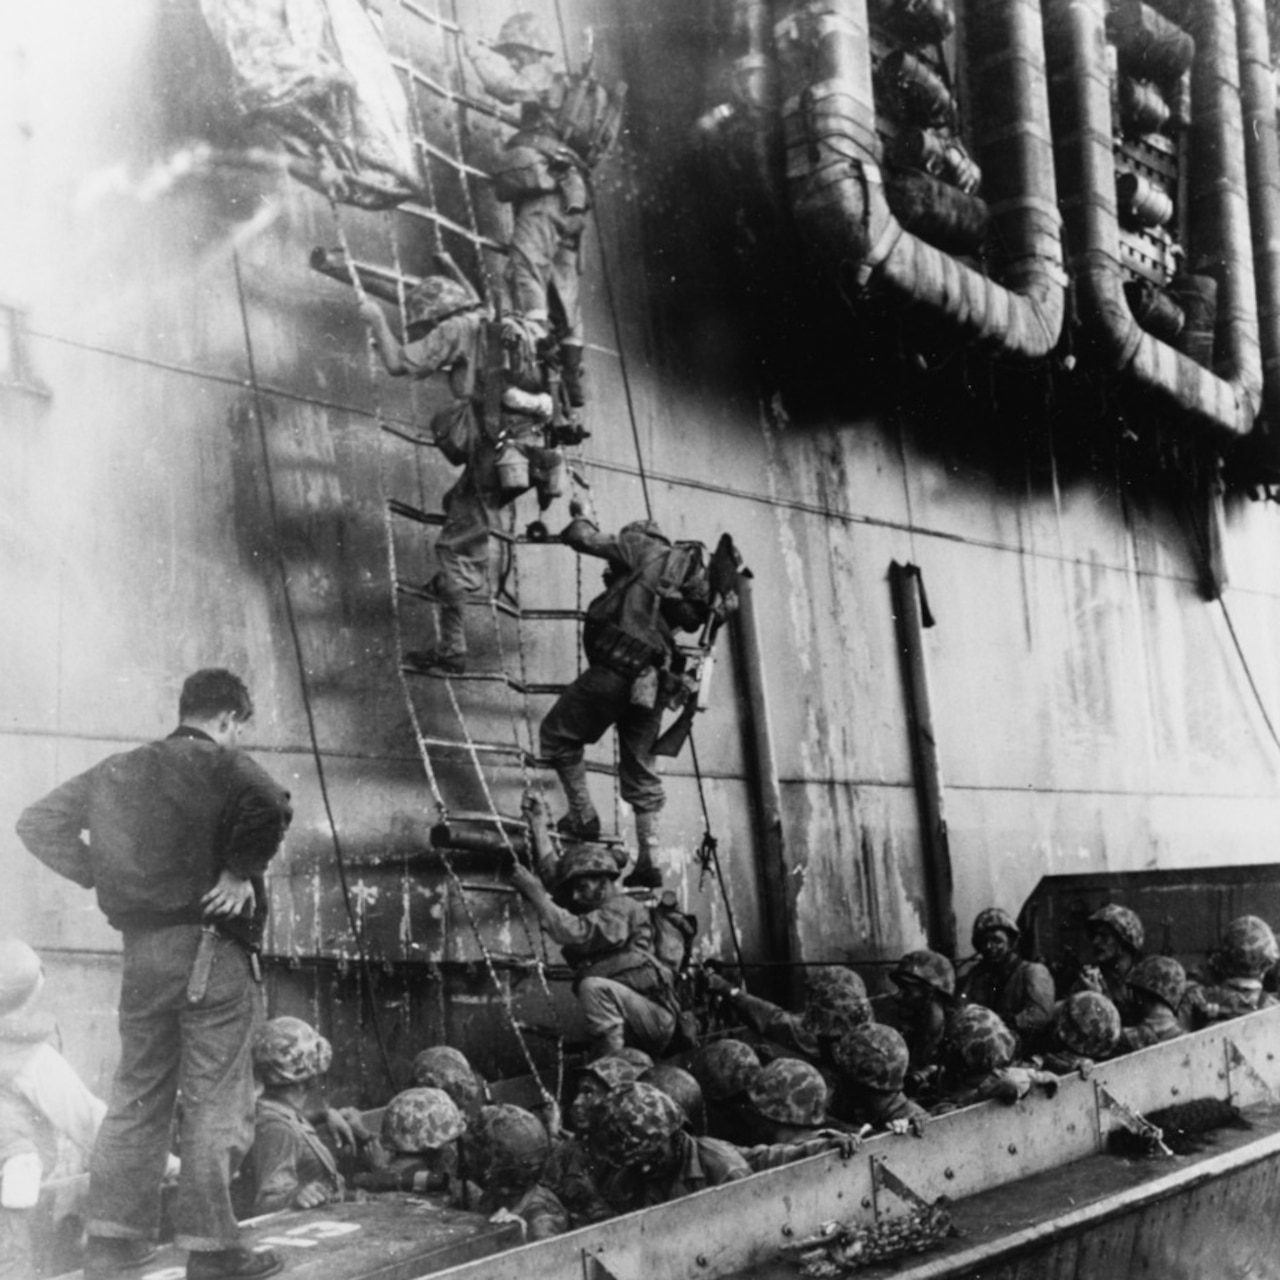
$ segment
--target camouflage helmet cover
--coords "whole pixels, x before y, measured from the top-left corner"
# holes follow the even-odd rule
[[[761,1071],[758,1055],[750,1046],[736,1039],[720,1039],[701,1046],[695,1053],[689,1068],[702,1087],[704,1095],[708,1100],[717,1101],[744,1094],[750,1089]]]
[[[902,1089],[909,1062],[909,1050],[903,1037],[895,1029],[879,1024],[872,1024],[847,1034],[836,1043],[834,1054],[837,1065],[843,1073],[856,1083],[868,1088],[884,1092],[896,1092]]]
[[[695,1132],[701,1132],[705,1123],[705,1102],[702,1088],[695,1077],[688,1071],[671,1063],[661,1062],[649,1067],[639,1078],[642,1083],[649,1084],[665,1093],[674,1100],[684,1113],[688,1123]]]
[[[381,1137],[386,1146],[397,1152],[411,1153],[441,1149],[461,1135],[467,1127],[462,1114],[447,1093],[436,1088],[416,1087],[397,1094],[388,1104],[383,1114]]]
[[[651,1084],[632,1082],[613,1091],[603,1105],[594,1141],[601,1156],[614,1166],[620,1168],[652,1161],[663,1154],[670,1139],[683,1128],[685,1120],[684,1112],[671,1097]]]
[[[1140,918],[1131,909],[1112,903],[1104,906],[1090,915],[1087,922],[1089,926],[1102,926],[1109,929],[1119,940],[1125,946],[1136,955],[1141,952],[1145,939],[1145,932]]]
[[[558,878],[559,885],[563,886],[576,879],[588,876],[602,876],[616,881],[621,873],[616,860],[608,848],[602,845],[583,843],[574,845],[562,858]]]
[[[610,1055],[630,1064],[641,1073],[654,1065],[653,1056],[638,1048],[630,1046],[625,1046]]]
[[[1006,932],[1009,936],[1011,946],[1016,945],[1020,932],[1016,924],[1006,911],[996,907],[991,907],[980,911],[974,920],[971,933],[972,944],[975,949],[980,947],[982,939],[987,933],[998,930]]]
[[[33,948],[24,941],[14,938],[0,939],[0,1017],[15,1012],[35,996],[42,984],[43,972],[42,963]]]
[[[503,23],[493,47],[500,54],[515,49],[526,49],[550,57],[553,51],[545,31],[535,13],[522,11],[512,15]]]
[[[958,1013],[949,1030],[953,1054],[965,1072],[988,1074],[1008,1066],[1013,1062],[1017,1052],[1017,1040],[1005,1023],[994,1011],[979,1005],[969,1005]]]
[[[550,1140],[543,1124],[528,1111],[513,1104],[484,1105],[479,1111],[471,1138],[477,1169],[482,1178],[490,1176],[496,1171],[518,1171],[536,1174],[541,1171],[550,1153]]]
[[[1270,926],[1258,916],[1245,915],[1231,921],[1224,932],[1220,953],[1222,964],[1228,976],[1260,978],[1275,964],[1280,954],[1274,934]]]
[[[806,999],[803,1023],[813,1034],[834,1039],[873,1020],[864,981],[856,972],[843,966],[831,965],[811,970],[806,979]]]
[[[947,996],[955,995],[955,973],[951,962],[941,954],[924,948],[904,955],[891,975],[895,981],[902,977],[924,983],[937,993]]]
[[[1171,957],[1157,955],[1147,957],[1137,964],[1127,977],[1130,988],[1149,993],[1164,1002],[1171,1010],[1176,1011],[1180,1005],[1185,994],[1187,983],[1185,971],[1181,963]]]
[[[271,1019],[260,1027],[253,1042],[252,1055],[255,1072],[264,1084],[279,1086],[304,1083],[328,1071],[332,1058],[331,1044],[308,1023],[295,1017],[284,1016]]]
[[[766,1065],[749,1091],[750,1101],[758,1112],[767,1118],[781,1124],[805,1127],[816,1127],[825,1124],[828,1091],[826,1082],[819,1070],[809,1063],[793,1058],[779,1058]]]
[[[465,1056],[458,1050],[448,1045],[435,1045],[421,1051],[414,1059],[412,1067],[413,1086],[439,1089],[447,1093],[466,1116],[474,1117],[482,1106],[486,1095],[485,1082],[474,1070]]]
[[[420,331],[434,327],[450,317],[475,308],[478,304],[474,295],[456,281],[446,276],[433,275],[425,278],[408,293],[405,303],[407,327],[412,331]]]
[[[618,1055],[607,1055],[586,1064],[581,1068],[580,1076],[585,1075],[592,1076],[607,1088],[611,1089],[625,1083],[633,1082],[639,1075],[639,1070],[635,1065]]]
[[[1105,1058],[1114,1048],[1121,1034],[1121,1020],[1117,1008],[1108,997],[1091,991],[1073,994],[1057,1006],[1054,1017],[1054,1034],[1058,1041],[1070,1051],[1082,1056],[1096,1059]]]

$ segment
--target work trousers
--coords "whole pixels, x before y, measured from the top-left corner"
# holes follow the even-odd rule
[[[187,985],[202,931],[197,924],[185,924],[125,933],[119,1020],[121,1055],[107,1114],[99,1131],[92,1158],[88,1213],[90,1235],[143,1239],[155,1237],[159,1224],[160,1188],[169,1151],[176,1098],[181,1091],[180,1174],[174,1214],[175,1242],[187,1250],[210,1251],[235,1247],[240,1239],[229,1191],[231,1178],[251,1145],[254,1131],[254,1094],[250,1044],[262,1017],[260,994],[243,947],[218,936],[206,994],[198,1004],[187,1003]]]
[[[629,1045],[654,1055],[660,1054],[671,1040],[675,1026],[675,1015],[668,1009],[618,981],[604,977],[588,976],[579,983],[577,994],[592,1039],[609,1042],[614,1049]]]
[[[644,708],[630,703],[631,680],[603,666],[591,665],[564,689],[540,725],[540,751],[552,766],[576,764],[582,760],[584,744],[597,742],[611,726],[617,725],[619,749],[619,788],[621,796],[637,812],[658,812],[666,802],[662,780],[656,769],[653,750],[661,725],[662,707]]]
[[[507,272],[507,285],[512,308],[530,321],[557,332],[562,342],[579,346],[585,342],[580,299],[580,247],[584,213],[565,213],[566,199],[559,191],[532,195],[516,203]]]

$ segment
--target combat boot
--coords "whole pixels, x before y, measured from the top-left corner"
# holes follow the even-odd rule
[[[150,1240],[131,1238],[119,1238],[90,1235],[87,1244],[84,1271],[85,1280],[114,1280],[128,1272],[143,1267],[155,1257],[158,1251],[156,1247]]]
[[[587,784],[587,770],[584,762],[580,760],[573,763],[559,763],[554,766],[563,788],[570,811],[557,822],[557,831],[562,835],[578,840],[593,841],[599,838],[601,831],[601,822],[590,796]]]
[[[662,875],[654,859],[658,843],[658,827],[659,815],[657,811],[635,813],[635,821],[638,850],[636,862],[631,872],[624,880],[624,886],[630,888],[660,888],[662,883]]]

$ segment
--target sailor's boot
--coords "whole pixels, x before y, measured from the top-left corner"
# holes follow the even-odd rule
[[[591,841],[599,839],[601,828],[600,818],[592,802],[587,785],[587,770],[584,762],[580,760],[572,763],[558,763],[554,766],[563,788],[568,804],[568,813],[557,822],[557,829],[562,835],[581,840]]]
[[[638,851],[634,868],[624,881],[625,887],[638,888],[659,888],[662,883],[662,874],[656,864],[654,856],[657,850],[659,813],[655,811],[635,813],[635,822]]]

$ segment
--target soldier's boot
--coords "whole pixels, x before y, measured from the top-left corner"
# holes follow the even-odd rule
[[[636,862],[631,872],[624,881],[625,887],[638,888],[660,888],[663,876],[654,859],[658,844],[658,832],[659,812],[636,812],[635,821],[638,850]]]
[[[582,410],[585,403],[583,372],[583,346],[562,343],[560,347],[561,377],[563,387],[569,407],[568,421],[557,428],[555,434],[558,443],[573,445],[579,444],[591,434],[584,426]]]
[[[563,835],[581,840],[598,840],[601,830],[601,822],[590,796],[587,784],[587,770],[584,761],[570,763],[559,763],[554,766],[561,783],[568,803],[568,813],[557,822],[557,830]]]
[[[438,607],[440,641],[438,645],[423,649],[404,652],[403,658],[405,665],[419,671],[431,674],[465,674],[467,649],[461,601],[466,597],[451,584],[443,573],[438,573],[423,587],[424,595]]]

